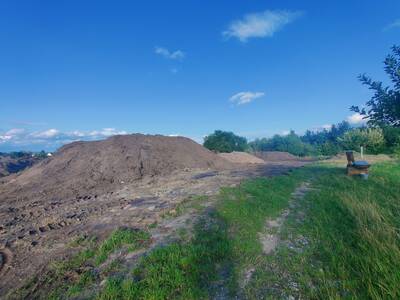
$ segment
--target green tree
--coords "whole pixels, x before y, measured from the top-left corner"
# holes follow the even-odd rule
[[[249,147],[254,151],[277,151],[288,152],[295,155],[300,156],[304,156],[314,154],[314,148],[310,144],[303,142],[299,136],[292,130],[288,135],[275,135],[269,139],[264,138],[262,139],[257,139],[249,144]]]
[[[248,147],[246,138],[236,135],[232,132],[228,132],[219,130],[217,130],[212,134],[206,136],[204,140],[203,146],[211,150],[219,152],[245,151]]]
[[[382,128],[386,144],[386,149],[387,147],[388,152],[391,152],[393,148],[398,147],[396,146],[400,145],[400,127],[398,127],[386,126]]]
[[[373,97],[366,103],[367,108],[360,108],[357,106],[352,106],[351,110],[359,113],[368,119],[368,123],[372,125],[382,126],[385,125],[400,127],[400,46],[392,46],[392,54],[389,54],[384,61],[385,71],[388,74],[393,85],[392,87],[387,86],[385,87],[381,81],[374,81],[369,77],[364,74],[359,76],[360,81],[374,91]]]
[[[368,153],[376,154],[382,151],[384,147],[385,143],[384,135],[383,134],[383,130],[379,128],[361,128],[346,132],[342,137],[341,136],[338,140],[346,150],[354,150],[358,151],[362,145]]]

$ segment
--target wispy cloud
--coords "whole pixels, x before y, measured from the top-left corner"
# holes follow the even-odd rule
[[[238,105],[248,104],[256,99],[264,96],[266,94],[263,92],[252,92],[249,91],[245,92],[240,92],[230,97],[230,102],[232,102]]]
[[[22,128],[15,128],[4,132],[0,132],[0,146],[5,147],[18,149],[21,146],[38,145],[42,145],[46,148],[55,148],[70,142],[82,140],[96,140],[105,138],[110,136],[117,135],[127,134],[128,132],[111,128],[104,128],[100,130],[88,131],[74,131],[64,132],[53,128],[41,131],[35,131],[31,132]]]
[[[398,19],[393,22],[389,24],[385,27],[384,28],[383,30],[385,31],[395,28],[400,28],[400,19]]]
[[[0,135],[0,144],[5,142],[10,141],[16,137],[20,136],[25,134],[25,129],[19,128],[13,128],[15,129],[11,129],[1,134]]]
[[[39,132],[35,132],[31,134],[32,137],[37,138],[45,138],[43,139],[52,138],[58,136],[61,132],[59,130],[55,129],[50,129],[43,131]]]
[[[350,124],[355,125],[362,125],[367,123],[368,119],[369,118],[363,118],[365,117],[358,113],[355,113],[347,117],[347,120]]]
[[[222,33],[225,37],[229,38],[233,37],[238,39],[242,42],[246,42],[250,38],[255,38],[272,37],[275,33],[281,29],[286,25],[294,21],[304,14],[300,11],[269,10],[265,11],[260,13],[246,14],[242,19],[233,21],[228,27],[228,29]]]
[[[166,48],[162,47],[155,47],[155,53],[164,57],[165,58],[173,60],[181,60],[185,58],[186,54],[182,51],[181,50],[171,51]]]

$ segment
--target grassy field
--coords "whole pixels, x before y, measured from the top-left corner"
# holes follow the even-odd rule
[[[97,268],[108,260],[111,254],[121,248],[131,251],[146,246],[150,234],[142,231],[118,230],[103,243],[89,242],[86,248],[70,261],[57,267],[56,278],[62,278],[70,270],[81,270],[80,275],[60,287],[54,298],[71,298],[76,297],[96,299],[207,299],[211,298],[228,299],[235,296],[246,299],[343,299],[400,299],[400,164],[392,161],[376,164],[372,167],[369,180],[346,176],[344,167],[330,163],[321,163],[293,171],[290,175],[249,180],[236,187],[222,189],[213,207],[204,208],[190,235],[182,234],[180,239],[163,247],[156,248],[141,258],[135,266],[124,271],[117,262],[108,265],[110,272],[96,273]],[[266,221],[279,217],[286,208],[289,212],[279,231],[279,242],[275,251],[268,255],[264,254],[259,235],[265,233]],[[292,193],[304,182],[308,182],[311,188],[304,196],[294,202]],[[184,206],[197,207],[192,202]],[[185,213],[182,205],[180,213]]]

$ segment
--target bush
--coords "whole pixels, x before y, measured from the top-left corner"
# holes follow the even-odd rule
[[[334,142],[328,141],[324,143],[317,146],[317,150],[318,154],[325,156],[330,156],[335,155],[341,151],[342,150],[339,144],[336,142]]]
[[[355,129],[351,131],[346,132],[343,136],[338,139],[344,148],[348,150],[358,150],[362,145],[365,149],[367,153],[376,154],[383,150],[385,145],[385,141],[384,137],[383,130],[379,128],[362,128],[358,129]]]
[[[387,126],[382,128],[384,137],[386,144],[386,148],[387,152],[393,152],[395,147],[399,145],[400,145],[400,129],[399,127],[395,127]]]
[[[254,151],[277,151],[288,152],[294,155],[303,156],[315,154],[315,149],[309,143],[304,143],[298,135],[292,130],[289,134],[285,136],[281,135],[275,135],[269,139],[264,138],[262,139],[257,139],[249,144],[249,147]]]
[[[228,132],[217,130],[212,134],[205,137],[204,141],[203,146],[211,150],[219,152],[245,151],[248,147],[246,138],[235,135],[233,132]]]

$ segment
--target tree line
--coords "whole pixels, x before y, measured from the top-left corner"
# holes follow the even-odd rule
[[[327,129],[315,131],[307,130],[304,135],[299,135],[292,131],[286,135],[275,135],[270,138],[260,138],[250,142],[243,137],[236,135],[232,132],[217,130],[206,137],[203,144],[206,148],[218,152],[247,151],[253,152],[260,151],[285,151],[299,156],[320,155],[327,156],[334,155],[345,150],[353,150],[358,151],[362,145],[368,153],[374,154],[383,153],[394,153],[400,156],[400,46],[392,46],[392,53],[388,55],[384,61],[384,70],[388,75],[392,84],[391,86],[385,86],[382,82],[373,80],[365,74],[359,75],[359,80],[375,93],[364,107],[352,106],[351,110],[362,115],[367,122],[365,126],[358,128],[353,128],[346,120]]]

